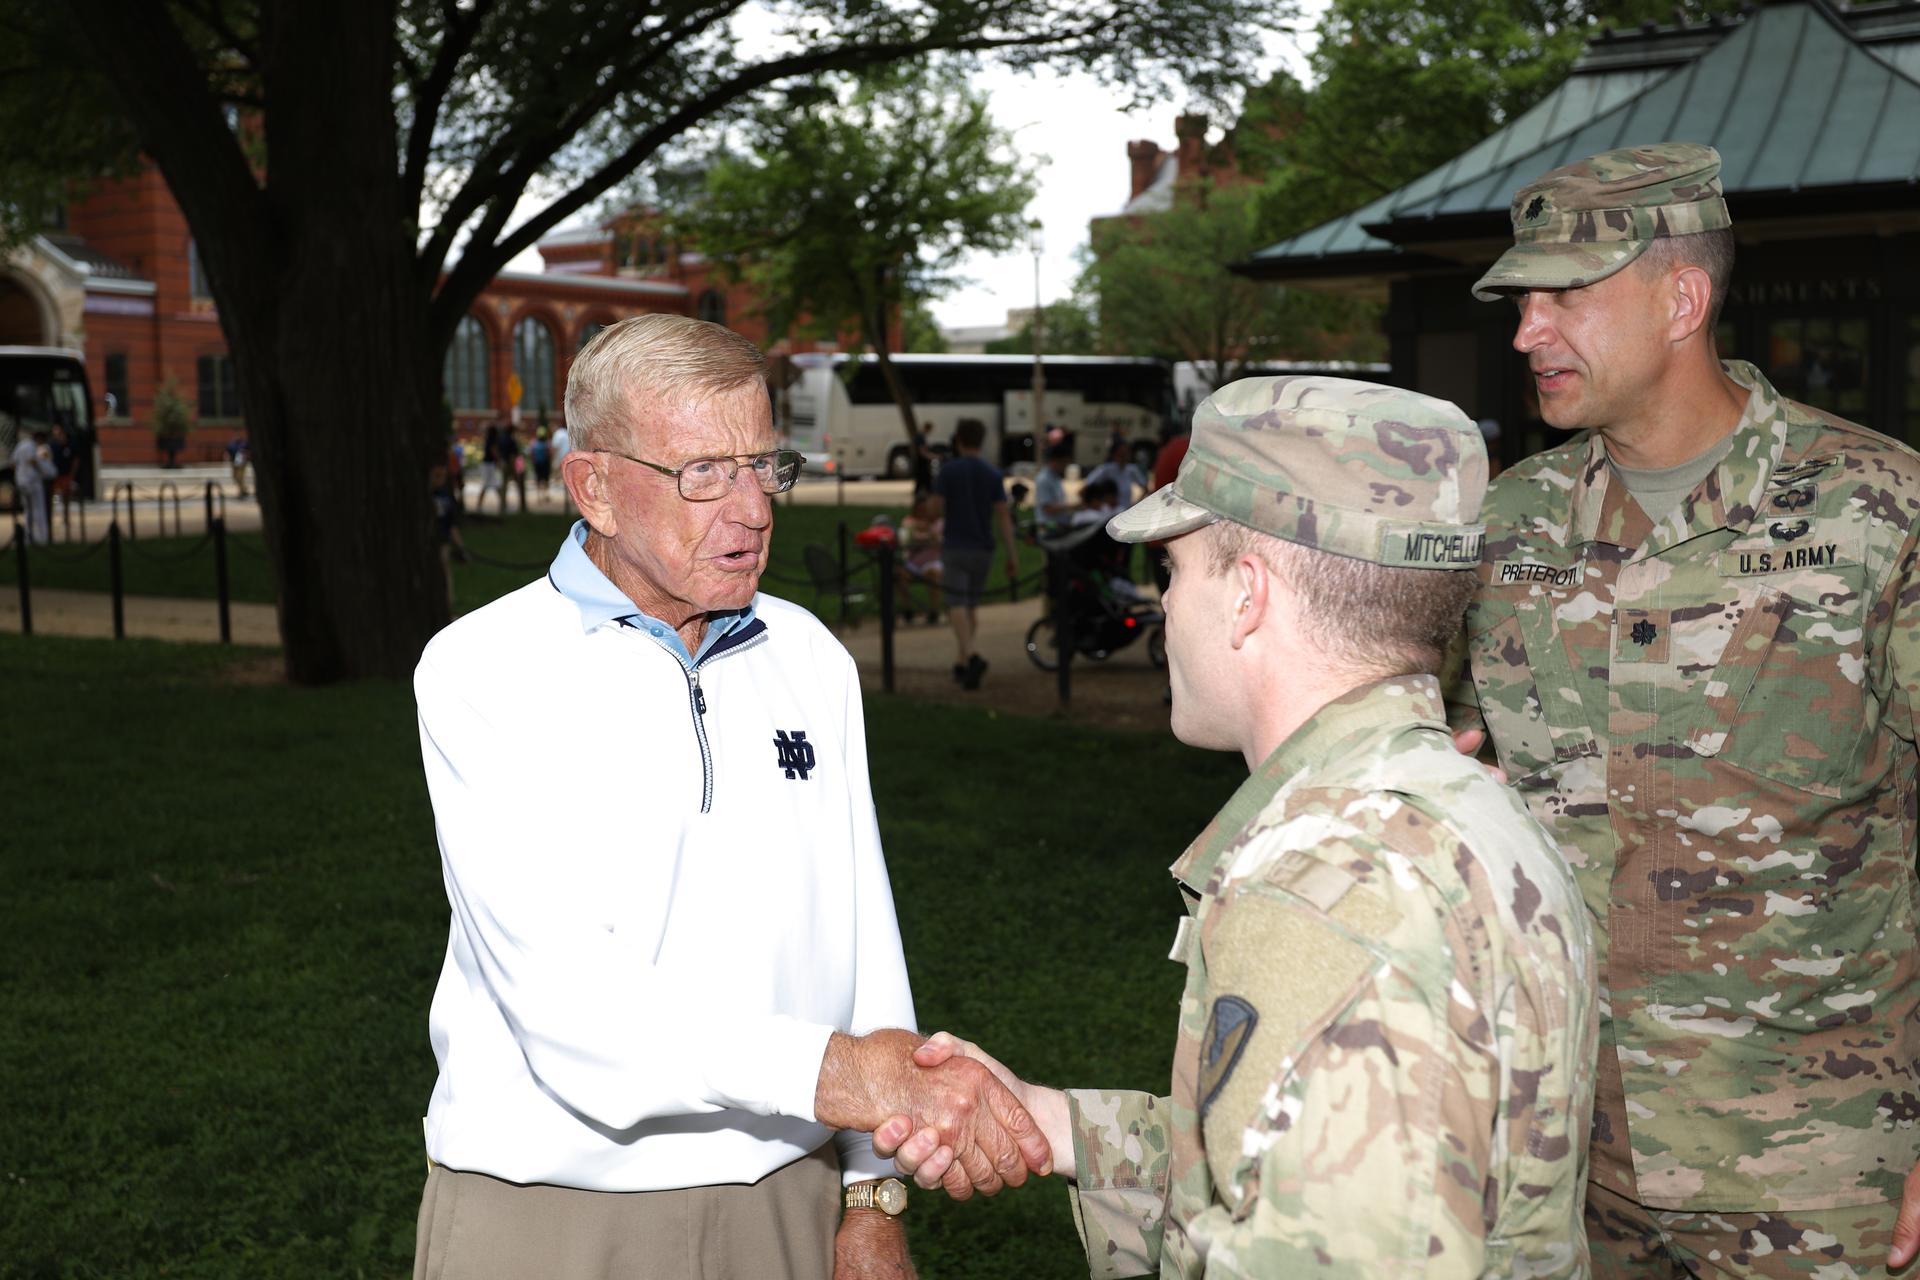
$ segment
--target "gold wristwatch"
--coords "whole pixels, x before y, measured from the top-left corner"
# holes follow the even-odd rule
[[[907,1201],[906,1187],[899,1179],[890,1177],[878,1182],[864,1182],[851,1185],[845,1189],[845,1208],[850,1209],[876,1208],[889,1216],[898,1216],[905,1210]]]

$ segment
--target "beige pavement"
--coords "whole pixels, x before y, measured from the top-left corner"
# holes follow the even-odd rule
[[[1077,660],[1072,665],[1072,699],[1064,709],[1059,701],[1055,674],[1038,670],[1025,656],[1025,634],[1042,610],[1040,599],[982,605],[977,646],[990,665],[979,691],[964,691],[951,676],[957,648],[946,618],[934,626],[921,619],[897,626],[895,634],[895,692],[923,699],[984,707],[995,713],[1054,716],[1112,727],[1165,730],[1165,675],[1150,664],[1144,638],[1104,662]],[[229,469],[219,466],[108,475],[108,482],[133,484],[141,531],[158,533],[160,510],[155,500],[161,484],[173,484],[180,495],[180,519],[188,536],[204,529],[204,486],[209,480],[231,489]],[[180,642],[215,643],[219,635],[216,602],[134,596],[125,598],[126,635]],[[31,598],[36,634],[110,638],[113,632],[111,602],[105,594],[36,589]],[[881,628],[875,617],[841,631],[870,695],[879,695],[882,683]],[[278,647],[276,610],[270,605],[236,603],[231,606],[232,637],[238,645]],[[911,495],[907,481],[860,481],[845,484],[845,501],[859,505],[906,505]],[[829,505],[841,500],[839,481],[810,479],[792,491],[794,503]],[[230,530],[258,529],[258,507],[251,501],[228,496],[227,519]],[[20,630],[19,595],[10,588],[0,591],[0,631]],[[96,540],[109,521],[105,504],[95,504],[88,512],[87,532]],[[529,490],[531,509],[560,511],[557,486],[543,503]],[[173,505],[165,502],[165,532],[174,532]],[[469,485],[470,510],[477,500],[477,485]]]
[[[1049,716],[1113,728],[1165,730],[1165,674],[1150,665],[1144,638],[1103,662],[1079,660],[1072,665],[1072,700],[1064,709],[1059,702],[1055,674],[1037,670],[1024,654],[1025,634],[1041,610],[1039,600],[982,605],[977,646],[990,665],[979,691],[964,691],[951,676],[956,644],[944,618],[936,627],[922,620],[898,626],[895,633],[895,692],[926,700],[983,707],[1000,714]],[[210,643],[218,641],[217,605],[212,601],[129,596],[125,600],[126,635],[177,642]],[[101,638],[113,636],[111,597],[97,593],[36,589],[31,596],[35,634]],[[869,697],[882,696],[881,628],[876,617],[841,631],[841,637],[854,657]],[[233,641],[242,646],[278,647],[276,611],[266,604],[236,603],[231,606]],[[17,632],[21,624],[17,591],[0,592],[0,631]]]
[[[219,638],[218,610],[216,601],[131,596],[123,597],[125,628],[127,636],[187,642],[217,642]],[[34,588],[30,596],[35,634],[104,638],[113,636],[112,602],[108,594]],[[233,641],[239,645],[276,646],[280,643],[274,606],[252,603],[234,603],[229,607]],[[17,589],[9,585],[0,596],[0,631],[19,632],[21,615]]]

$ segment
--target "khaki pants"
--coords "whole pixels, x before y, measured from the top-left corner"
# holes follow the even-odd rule
[[[414,1280],[831,1280],[834,1238],[843,1208],[838,1158],[831,1143],[750,1185],[725,1185],[665,1191],[618,1193],[511,1183],[480,1174],[430,1167],[418,1219]]]

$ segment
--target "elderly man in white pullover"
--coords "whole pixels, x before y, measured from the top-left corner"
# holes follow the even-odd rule
[[[582,515],[545,577],[459,620],[431,641],[415,674],[422,744],[452,915],[448,952],[430,1019],[440,1074],[425,1121],[430,1168],[419,1220],[415,1276],[464,1280],[515,1277],[792,1277],[796,1280],[912,1275],[899,1216],[906,1194],[862,1133],[905,1111],[938,1128],[966,1171],[948,1190],[993,1192],[1051,1164],[1031,1116],[986,1072],[963,1058],[930,1070],[912,1063],[914,1015],[870,793],[858,676],[846,651],[805,609],[758,592],[777,494],[797,477],[800,455],[775,449],[761,353],[729,330],[684,317],[648,315],[602,330],[574,361],[565,403],[573,440],[562,477]],[[533,689],[507,677],[531,656],[570,675],[557,693]],[[569,761],[562,795],[536,784],[556,747]]]

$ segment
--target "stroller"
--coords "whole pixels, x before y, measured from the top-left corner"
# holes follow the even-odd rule
[[[1037,539],[1039,546],[1051,556],[1065,557],[1065,604],[1076,653],[1097,662],[1145,637],[1149,661],[1157,668],[1166,668],[1164,615],[1155,605],[1114,584],[1117,578],[1125,585],[1130,549],[1107,534],[1103,523],[1094,523]],[[1043,671],[1058,669],[1060,642],[1056,633],[1057,601],[1031,626],[1026,637],[1026,652],[1031,661]]]

